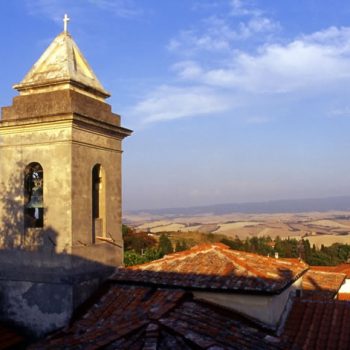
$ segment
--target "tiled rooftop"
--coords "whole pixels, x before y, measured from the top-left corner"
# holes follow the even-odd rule
[[[106,350],[119,349],[141,350],[194,349],[218,350],[223,349],[285,349],[299,350],[320,349],[350,349],[350,334],[348,330],[350,319],[350,302],[331,300],[346,277],[344,274],[315,271],[307,271],[308,265],[296,259],[290,260],[270,258],[255,254],[231,250],[223,244],[204,244],[187,251],[169,255],[157,261],[121,270],[110,279],[103,293],[87,304],[86,311],[82,313],[66,328],[33,345],[30,349],[73,349],[102,349]],[[234,311],[198,299],[194,299],[190,289],[222,290],[242,293],[263,292],[277,293],[302,275],[303,297],[314,300],[295,299],[280,337],[265,326]]]
[[[343,301],[328,301],[324,302],[318,301],[295,300],[291,311],[287,320],[282,338],[288,344],[287,349],[304,350],[316,349],[321,350],[341,350],[350,349],[350,334],[349,330],[350,318],[350,303]]]
[[[196,289],[217,290],[234,291],[248,293],[279,293],[299,277],[309,267],[303,261],[291,261],[262,256],[257,254],[232,250],[226,245],[219,243],[213,244],[202,244],[185,251],[168,255],[162,259],[141,265],[134,266],[127,269],[119,269],[111,279],[120,281],[136,283],[144,283],[159,286],[169,286]]]
[[[330,272],[345,273],[347,276],[347,278],[350,278],[350,264],[346,263],[345,263],[334,266],[311,266],[310,269],[319,271]]]
[[[343,283],[346,277],[346,275],[342,273],[328,272],[319,271],[313,270],[309,270],[302,276],[302,291],[303,289],[302,297],[305,299],[313,299],[324,300],[333,299],[336,294]]]
[[[311,349],[338,350],[350,348],[350,334],[348,330],[350,321],[350,303],[338,301],[314,301],[295,299],[281,336],[277,336],[254,322],[232,311],[201,301],[193,299],[191,292],[179,290],[127,285],[111,282],[103,296],[95,299],[95,303],[83,314],[64,329],[31,346],[31,350],[61,350],[65,349],[76,350],[96,350],[101,349],[108,350],[125,349],[132,350],[205,349],[209,350],[230,349],[244,350],[253,349],[307,350]]]
[[[146,287],[111,284],[109,290],[87,312],[84,316],[77,320],[70,326],[38,343],[33,345],[31,349],[48,349],[52,350],[65,349],[89,349],[128,349],[132,350],[145,349],[149,350],[154,349],[162,350],[175,349],[240,349],[285,349],[281,342],[256,325],[233,312],[198,301],[192,300],[191,293],[179,290],[171,290]]]
[[[339,293],[338,298],[336,299],[340,300],[343,300],[350,301],[350,293]]]

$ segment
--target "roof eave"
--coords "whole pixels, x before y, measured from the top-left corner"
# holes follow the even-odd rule
[[[125,278],[126,279],[120,278],[116,279],[110,278],[110,281],[119,284],[143,286],[160,288],[175,289],[179,289],[187,291],[198,292],[205,292],[225,294],[244,294],[249,295],[272,296],[278,295],[280,294],[289,287],[292,283],[286,284],[283,288],[268,290],[262,290],[243,288],[236,288],[238,289],[230,288],[219,288],[203,287],[199,287],[177,284],[173,284],[158,282],[145,281],[141,281],[133,280]]]
[[[13,85],[13,88],[20,92],[25,90],[45,88],[49,87],[62,85],[64,84],[68,84],[81,89],[89,92],[105,99],[111,96],[110,93],[103,89],[99,89],[95,87],[90,85],[86,85],[77,81],[68,78],[66,79],[55,79],[47,80],[42,82],[26,83],[20,83]]]

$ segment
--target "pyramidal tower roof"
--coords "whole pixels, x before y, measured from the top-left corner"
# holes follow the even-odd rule
[[[19,84],[14,85],[14,88],[19,91],[21,95],[43,92],[50,90],[71,89],[79,90],[89,94],[96,98],[103,99],[111,96],[103,87],[69,33],[66,30],[57,36]]]

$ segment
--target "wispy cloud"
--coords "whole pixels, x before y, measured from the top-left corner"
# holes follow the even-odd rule
[[[176,63],[172,66],[172,70],[176,72],[177,74],[181,79],[190,80],[200,79],[201,78],[203,73],[204,73],[200,63],[192,60],[187,60],[185,61],[181,61]]]
[[[131,110],[128,114],[136,118],[141,117],[143,123],[149,123],[168,120],[213,114],[226,111],[233,107],[234,101],[226,96],[218,93],[208,88],[198,86],[188,87],[161,86],[148,95]]]
[[[261,11],[252,6],[248,6],[248,2],[243,2],[238,0],[234,0],[229,2],[228,8],[222,8],[221,11],[217,10],[215,14],[203,19],[198,25],[192,28],[181,31],[178,36],[170,40],[167,48],[171,51],[187,55],[197,53],[201,51],[226,51],[234,49],[237,45],[237,42],[241,42],[254,37],[255,41],[260,37],[264,37],[280,31],[280,24],[276,21],[268,17]]]
[[[203,20],[199,28],[183,31],[175,38],[171,39],[168,45],[168,49],[173,52],[177,52],[183,54],[193,54],[202,51],[225,51],[232,50],[237,42],[246,40],[252,37],[264,34],[264,35],[278,31],[280,27],[279,23],[275,22],[267,17],[255,17],[248,20],[237,23],[228,18],[217,16],[213,16],[204,20]]]
[[[283,43],[270,41],[262,44],[254,50],[232,50],[226,41],[215,40],[211,41],[213,37],[202,37],[202,48],[206,45],[212,49],[215,44],[217,49],[225,48],[226,52],[218,60],[212,59],[217,57],[212,51],[210,56],[204,56],[198,53],[189,59],[177,61],[171,68],[176,75],[178,82],[164,89],[154,88],[138,105],[139,112],[144,112],[146,122],[153,122],[178,118],[182,118],[210,113],[230,112],[233,116],[237,115],[237,103],[229,103],[229,101],[240,101],[240,107],[245,105],[248,109],[243,114],[247,123],[265,123],[271,121],[271,116],[250,118],[249,115],[259,115],[259,111],[254,109],[253,105],[263,99],[265,104],[273,106],[281,95],[295,101],[311,96],[319,96],[322,101],[328,96],[340,91],[350,84],[350,27],[331,27],[326,29],[306,35],[301,35],[293,40]],[[348,109],[333,110],[331,116],[349,115]],[[195,90],[184,85],[196,86]],[[222,33],[222,25],[218,25]],[[227,32],[225,38],[229,36]]]
[[[254,6],[253,2],[249,0],[241,1],[243,0],[230,0],[230,5],[231,9],[230,14],[234,16],[250,16],[259,17],[263,15],[263,11],[262,11]]]
[[[284,93],[300,89],[313,87],[322,88],[319,84],[326,83],[339,82],[350,79],[350,28],[343,28],[339,29],[329,28],[328,30],[301,37],[285,45],[277,44],[267,44],[259,48],[254,55],[243,51],[233,53],[224,65],[221,61],[218,66],[212,65],[206,67],[198,60],[178,62],[174,66],[179,77],[183,79],[195,80],[204,84],[261,93]]]

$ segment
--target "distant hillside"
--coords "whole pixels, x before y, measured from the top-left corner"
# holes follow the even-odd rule
[[[163,209],[137,210],[127,211],[128,214],[135,214],[146,213],[154,215],[191,216],[198,214],[209,214],[218,215],[234,213],[247,213],[252,214],[269,213],[294,213],[309,212],[346,211],[350,211],[350,196],[343,196],[339,197],[319,198],[306,199],[284,200],[275,200],[263,202],[237,203],[211,205],[207,206],[202,206],[183,208],[169,208]]]

